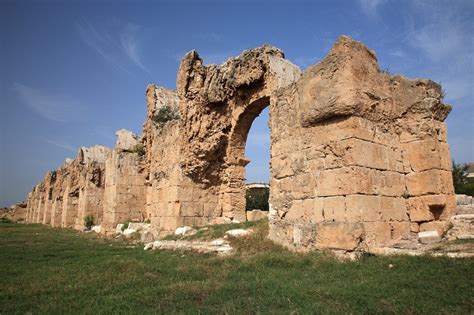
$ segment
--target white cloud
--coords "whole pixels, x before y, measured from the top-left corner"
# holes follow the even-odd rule
[[[65,150],[68,151],[75,153],[79,150],[70,144],[55,140],[46,138],[41,138],[42,141]]]
[[[88,22],[84,22],[77,25],[78,31],[81,38],[86,44],[113,66],[122,71],[131,74],[127,67],[127,63],[131,63],[147,73],[150,73],[142,61],[141,51],[138,38],[138,35],[141,29],[139,26],[129,23],[125,25],[120,24],[120,26],[113,29],[98,29]]]
[[[78,119],[82,106],[75,101],[63,96],[49,95],[43,91],[18,83],[14,83],[12,88],[17,94],[21,101],[36,113],[50,120],[58,122],[65,122]]]
[[[137,40],[137,34],[141,29],[137,26],[132,24],[128,24],[123,31],[119,34],[121,45],[126,55],[131,59],[133,63],[146,72],[150,73],[148,69],[143,65],[141,58],[140,49]]]
[[[359,0],[359,5],[364,13],[369,16],[376,16],[378,7],[379,7],[386,1],[384,0]]]
[[[393,50],[388,54],[395,57],[403,58],[406,58],[407,56],[405,52],[403,50],[399,49],[394,49],[396,50]]]
[[[456,101],[468,97],[473,98],[473,86],[474,68],[473,64],[474,46],[474,37],[472,36],[474,29],[471,19],[466,18],[465,13],[468,9],[455,5],[450,5],[450,3],[432,3],[422,1],[413,6],[414,15],[421,18],[419,20],[425,22],[420,25],[416,25],[419,21],[414,21],[407,38],[410,45],[421,52],[429,61],[432,64],[431,71],[446,90],[446,99],[450,102]]]

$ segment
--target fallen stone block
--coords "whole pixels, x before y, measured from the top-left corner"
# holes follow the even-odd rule
[[[95,225],[97,226],[92,226],[91,231],[95,232],[96,233],[101,233],[101,225]]]
[[[141,242],[144,243],[152,243],[154,240],[154,236],[152,232],[148,231],[143,231],[141,234]]]
[[[420,243],[425,244],[430,244],[437,243],[441,241],[441,238],[438,232],[439,231],[429,231],[419,232],[418,235],[418,239]]]
[[[245,236],[249,234],[249,232],[248,230],[240,229],[232,229],[234,230],[229,230],[225,232],[225,234],[234,237],[238,237]]]
[[[135,233],[137,232],[137,231],[133,229],[128,228],[124,230],[122,234],[127,237],[129,237]]]
[[[121,234],[122,233],[122,229],[124,225],[125,224],[117,224],[115,233],[117,234]]]
[[[133,229],[137,231],[141,230],[145,230],[150,228],[151,224],[142,222],[130,222],[128,226],[129,229]]]
[[[220,239],[213,240],[211,243],[213,246],[220,246],[225,244],[225,240],[220,238]]]
[[[153,249],[153,242],[146,244],[144,248],[145,251]]]
[[[187,235],[191,235],[196,233],[196,230],[193,228],[189,226],[182,226],[184,227],[179,227],[176,229],[174,234],[176,235],[180,235],[182,236]]]

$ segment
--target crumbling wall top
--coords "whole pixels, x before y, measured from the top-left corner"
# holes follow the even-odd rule
[[[374,52],[361,43],[346,36],[341,36],[337,41],[327,56],[319,63],[306,70],[297,84],[297,88],[300,100],[300,118],[303,126],[310,126],[331,118],[349,116],[357,116],[378,122],[391,122],[401,117],[412,116],[420,118],[432,118],[440,121],[444,121],[452,107],[443,103],[443,95],[440,85],[430,80],[411,80],[399,75],[391,75],[380,69]]]

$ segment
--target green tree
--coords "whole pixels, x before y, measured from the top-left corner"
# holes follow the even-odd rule
[[[474,196],[474,180],[467,177],[468,173],[468,165],[466,164],[455,163],[453,160],[452,169],[452,173],[454,189],[456,194],[464,194]]]

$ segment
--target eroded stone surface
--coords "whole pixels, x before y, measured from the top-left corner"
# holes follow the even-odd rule
[[[269,222],[271,240],[296,250],[331,249],[343,252],[368,250],[416,239],[417,233],[433,230],[442,236],[458,203],[468,203],[465,199],[454,195],[445,119],[452,107],[443,103],[441,87],[431,80],[411,80],[399,75],[390,75],[380,71],[375,53],[359,42],[342,35],[324,60],[302,72],[285,58],[281,50],[267,45],[247,51],[221,65],[206,65],[195,50],[186,54],[181,62],[177,79],[177,92],[150,84],[146,89],[147,115],[141,137],[122,129],[117,132],[117,143],[113,150],[100,146],[80,149],[77,157],[47,175],[28,195],[26,218],[28,222],[39,222],[56,226],[82,228],[85,215],[94,215],[94,224],[100,224],[102,233],[113,233],[119,223],[150,220],[149,231],[154,238],[172,233],[180,226],[200,226],[213,223],[243,222],[248,219],[245,210],[245,167],[249,161],[244,156],[245,145],[252,122],[266,106],[270,107],[271,151],[271,169]]]

